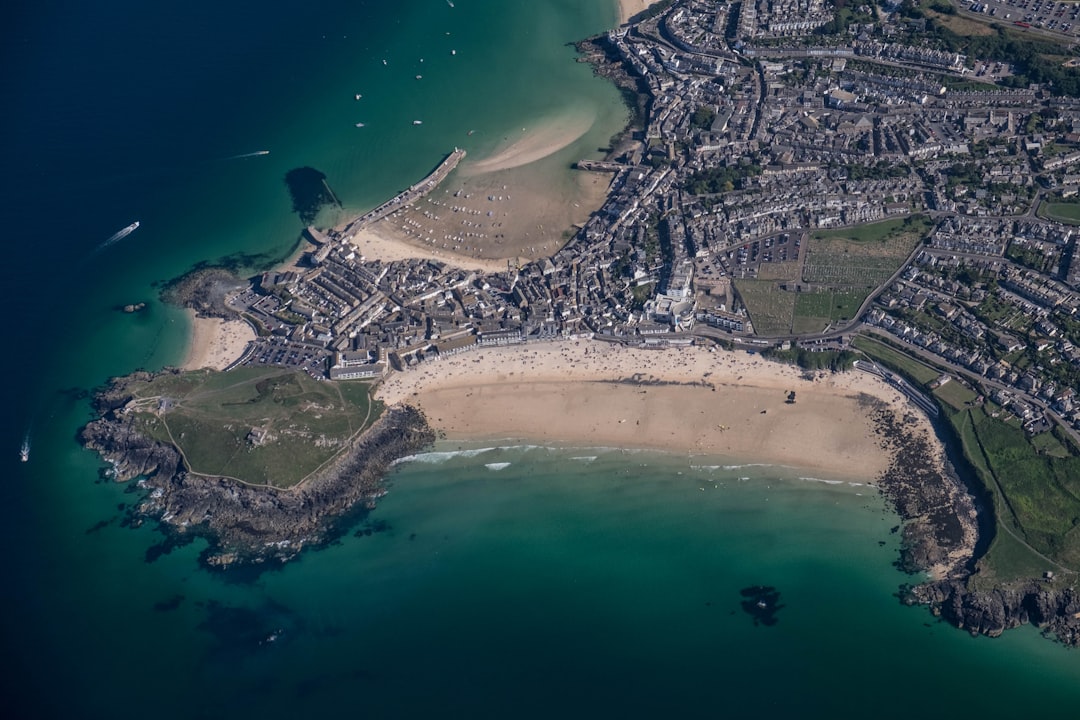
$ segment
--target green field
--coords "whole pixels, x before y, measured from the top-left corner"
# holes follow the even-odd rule
[[[780,283],[766,280],[739,279],[734,281],[734,285],[747,309],[757,335],[776,335],[787,334],[791,332],[797,293],[784,291],[779,288]]]
[[[155,438],[179,448],[191,472],[229,477],[253,484],[287,487],[297,484],[349,445],[349,441],[377,417],[381,408],[370,399],[370,384],[319,382],[302,372],[275,368],[244,368],[225,373],[206,371],[159,376],[148,382],[133,382],[127,387],[136,396],[131,408],[137,425]]]
[[[982,409],[973,409],[967,411],[972,433],[982,454],[984,468],[989,472],[990,481],[1000,494],[999,523],[1007,523],[1016,535],[1034,550],[1070,569],[1080,569],[1080,458],[1071,455],[1064,457],[1041,453],[1014,421],[991,417]]]
[[[1044,202],[1039,207],[1038,214],[1042,217],[1067,224],[1076,225],[1080,225],[1080,203],[1072,202],[1060,202],[1056,203]]]
[[[816,232],[810,236],[803,272],[803,280],[808,283],[823,284],[835,288],[872,290],[882,284],[899,268],[930,229],[930,221],[921,215],[891,220],[842,229]]]
[[[852,346],[868,355],[871,359],[904,375],[916,383],[924,385],[936,379],[942,372],[902,353],[886,344],[868,336],[859,335],[852,341]]]
[[[835,322],[845,322],[854,318],[867,293],[853,290],[797,293],[792,328],[793,333],[813,333],[820,332],[829,324]]]
[[[933,395],[938,399],[956,410],[961,410],[968,406],[976,400],[977,394],[960,382],[953,379],[933,390]]]
[[[971,579],[975,587],[991,587],[996,583],[1041,576],[1046,571],[1080,570],[1080,452],[1050,432],[1028,438],[1016,419],[992,403],[976,406],[968,405],[976,398],[975,393],[954,380],[933,391],[962,445],[963,453],[993,497],[998,526],[991,547],[979,563],[979,572]],[[875,339],[859,335],[853,342],[853,346],[916,383],[925,384],[936,378],[940,372]],[[1076,575],[1067,574],[1068,582],[1076,582]]]

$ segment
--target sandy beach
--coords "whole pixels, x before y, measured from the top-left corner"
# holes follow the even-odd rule
[[[478,350],[440,360],[389,377],[376,394],[387,403],[407,401],[423,408],[433,426],[450,440],[473,441],[525,440],[578,447],[601,446],[665,450],[786,466],[832,478],[871,482],[887,468],[890,457],[873,431],[861,394],[881,399],[907,414],[908,401],[892,388],[863,373],[815,373],[810,380],[797,368],[766,361],[746,353],[696,348],[656,350],[628,348],[595,341],[581,340]],[[920,426],[911,432],[931,432],[929,421],[918,412]],[[796,403],[786,403],[790,391],[796,392]]]
[[[222,370],[241,356],[248,342],[255,339],[255,331],[246,323],[239,320],[226,321],[219,318],[209,318],[197,317],[189,310],[192,323],[192,336],[187,356],[182,366],[183,370],[193,370],[207,368]]]
[[[584,112],[564,116],[538,120],[534,127],[523,127],[520,137],[508,137],[503,146],[490,156],[465,166],[464,173],[473,175],[509,169],[534,162],[555,153],[568,146],[588,132],[595,119]]]
[[[582,225],[605,200],[612,176],[604,173],[578,172],[568,180],[555,181],[565,170],[542,167],[548,158],[504,169],[479,172],[465,168],[449,177],[440,188],[412,205],[356,234],[352,240],[366,258],[390,261],[419,257],[431,257],[466,269],[506,270],[506,261],[524,262],[553,255],[569,240],[576,226]]]
[[[620,24],[628,22],[630,18],[646,9],[657,2],[657,0],[619,0],[619,20]]]

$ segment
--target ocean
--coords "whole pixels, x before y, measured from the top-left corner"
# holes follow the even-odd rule
[[[263,574],[210,574],[197,566],[201,542],[167,552],[153,528],[121,526],[138,492],[97,479],[101,463],[74,440],[89,415],[88,392],[111,376],[178,363],[190,330],[184,314],[157,301],[159,286],[198,264],[228,258],[249,269],[291,253],[303,223],[292,210],[284,173],[301,166],[321,170],[345,208],[369,208],[422,176],[456,145],[481,158],[533,120],[586,109],[596,117],[591,131],[552,161],[594,156],[627,117],[616,90],[579,63],[567,43],[610,27],[617,18],[612,0],[454,0],[185,3],[165,6],[121,0],[100,4],[47,0],[11,10],[2,35],[6,187],[0,200],[10,252],[0,269],[5,303],[4,483],[0,487],[0,535],[5,555],[0,636],[9,664],[0,681],[14,717],[292,717],[320,712],[376,717],[578,717],[753,713],[765,717],[908,716],[913,713],[997,716],[1074,707],[1080,695],[1080,658],[1025,628],[995,640],[969,637],[898,601],[896,518],[869,487],[801,478],[795,469],[738,466],[739,461],[584,448],[441,448],[397,466],[380,506],[333,545]],[[24,436],[32,442],[30,463],[17,459]],[[111,244],[113,234],[137,220],[141,227]],[[138,301],[149,304],[140,314],[118,310]]]

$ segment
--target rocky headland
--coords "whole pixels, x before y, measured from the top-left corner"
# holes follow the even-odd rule
[[[106,474],[119,483],[137,479],[147,494],[132,510],[134,523],[155,519],[175,544],[197,537],[205,537],[211,545],[202,558],[208,566],[222,567],[238,563],[280,562],[295,556],[305,546],[320,545],[334,539],[359,514],[371,508],[375,499],[386,492],[382,481],[394,461],[434,443],[435,435],[421,412],[407,404],[390,408],[339,457],[298,486],[288,490],[244,484],[236,480],[190,473],[176,448],[138,432],[122,411],[131,397],[125,390],[126,379],[117,379],[96,395],[94,405],[97,417],[80,431],[80,439],[87,448],[98,451],[109,464]],[[148,373],[136,373],[131,379],[149,379]]]
[[[947,457],[937,451],[930,438],[910,431],[909,423],[875,400],[868,398],[877,434],[893,452],[893,463],[878,481],[881,490],[903,520],[901,555],[897,566],[909,573],[927,573],[930,580],[901,588],[900,599],[907,605],[928,605],[933,614],[974,635],[998,636],[1008,629],[1029,623],[1067,646],[1080,646],[1080,593],[1071,587],[1056,587],[1051,577],[1026,579],[989,586],[977,576],[977,564],[995,530],[992,508],[988,502],[975,502],[981,488],[967,486]]]

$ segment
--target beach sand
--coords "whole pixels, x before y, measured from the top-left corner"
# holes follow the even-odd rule
[[[645,10],[649,7],[657,2],[657,0],[618,0],[619,10],[619,20],[620,24],[628,22],[630,18]]]
[[[511,135],[489,157],[469,158],[434,191],[411,206],[355,234],[353,241],[366,259],[399,260],[410,258],[434,258],[466,269],[506,270],[506,262],[523,263],[555,254],[605,200],[612,176],[604,173],[576,172],[568,179],[565,166],[572,160],[561,153],[589,131],[595,118],[586,113],[546,118],[529,127],[518,137]]]
[[[192,336],[187,356],[182,366],[183,370],[193,370],[207,368],[222,370],[242,355],[248,342],[255,339],[255,331],[246,323],[239,320],[226,321],[219,318],[209,318],[197,317],[189,310],[192,323]]]
[[[864,372],[806,374],[798,368],[766,361],[746,353],[696,348],[656,350],[628,348],[596,341],[579,340],[478,350],[439,360],[387,378],[376,395],[388,403],[407,401],[422,408],[433,426],[454,441],[503,441],[524,440],[577,447],[600,446],[664,450],[791,467],[828,478],[872,482],[888,467],[890,456],[874,432],[861,394],[879,398],[906,415],[910,405],[898,392]],[[932,432],[928,419],[918,412],[919,421],[911,432]],[[785,402],[790,391],[796,391],[796,403]]]

